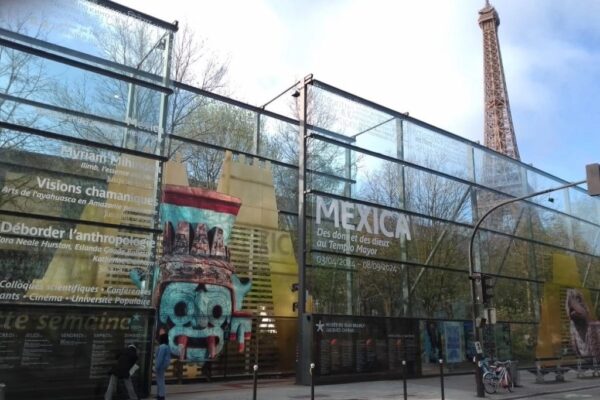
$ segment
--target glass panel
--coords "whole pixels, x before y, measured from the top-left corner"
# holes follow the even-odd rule
[[[140,128],[154,132],[158,131],[159,106],[161,94],[157,91],[62,64],[25,53],[0,46],[0,81],[0,94],[21,98],[89,114],[95,115],[130,124],[135,128]],[[21,114],[20,124],[28,126],[38,118],[45,116],[45,112],[30,114]],[[1,105],[5,120],[9,119],[19,106],[15,103]],[[73,117],[65,117],[67,124]]]
[[[5,284],[0,288],[3,299],[15,302],[78,304],[96,304],[123,307],[150,307],[150,287],[154,261],[153,252],[157,239],[149,233],[84,224],[77,224],[3,215],[0,224],[0,277]]]
[[[411,122],[405,121],[404,140],[404,159],[415,164],[467,180],[472,181],[474,176],[472,150],[471,146],[452,138],[445,136],[426,128],[417,125]]]
[[[251,152],[254,146],[254,139],[256,131],[256,117],[253,112],[216,100],[195,96],[187,107],[177,119],[171,118],[172,133],[178,136],[238,151]]]
[[[134,156],[48,139],[15,133],[11,139],[23,146],[10,148],[0,149],[0,163],[3,167],[0,176],[0,210],[22,212],[81,220],[149,228],[153,228],[156,215],[157,196],[156,177],[158,173],[158,162]],[[11,132],[2,131],[0,138],[4,137]]]
[[[538,330],[538,326],[534,324],[518,324],[514,323],[510,325],[510,330],[512,346],[513,359],[518,360],[519,364],[517,365],[520,367],[529,366],[533,366],[535,361],[536,355],[535,351],[537,340]]]
[[[494,234],[490,232],[479,233],[479,238],[484,238],[479,243],[479,248],[481,263],[481,271],[485,273],[535,279],[535,277],[531,275],[534,269],[530,268],[533,255],[533,244],[507,236]]]
[[[412,211],[422,214],[451,221],[466,223],[471,223],[472,219],[471,188],[467,185],[426,172],[406,167],[405,171],[406,183],[405,187],[406,197],[406,209]],[[385,182],[391,186],[391,182]]]
[[[474,149],[475,171],[475,182],[498,191],[515,196],[521,196],[527,193],[527,185],[525,171],[524,167],[518,162],[503,156],[491,152],[476,148]]]
[[[72,115],[42,107],[38,107],[11,101],[5,101],[0,107],[0,117],[2,121],[61,135],[84,139],[89,141],[112,146],[131,149],[150,154],[160,154],[161,149],[159,145],[157,131],[136,129],[133,125],[129,125],[100,121],[91,116],[80,116]],[[19,132],[4,130],[0,135],[0,148],[6,148],[31,146],[37,139]],[[30,139],[25,139],[26,135]]]
[[[299,136],[297,124],[293,124],[264,115],[260,115],[260,130],[259,155],[294,165],[298,165],[298,146]]]
[[[338,95],[314,85],[310,85],[308,91],[308,123],[312,125],[335,133],[353,138],[366,132],[370,131],[377,126],[381,126],[392,119],[392,115],[380,111],[344,97]]]
[[[461,222],[471,223],[472,217],[470,193],[468,185],[396,163],[353,151],[316,139],[310,142],[310,155],[308,167],[312,172],[308,174],[307,185],[311,189],[358,199],[391,207],[404,209],[440,218]]]
[[[404,316],[403,297],[403,288],[406,284],[404,269],[401,264],[381,261],[365,258],[340,256],[316,251],[311,253],[309,261],[312,268],[308,269],[312,277],[310,281],[309,292],[313,294],[315,312],[330,313],[326,310],[335,309],[342,306],[338,303],[343,303],[347,310],[354,315],[373,316]],[[327,285],[332,282],[350,287],[352,294],[351,298],[337,297],[330,293]],[[332,304],[337,301],[336,305]]]
[[[294,213],[298,213],[298,172],[296,168],[273,164],[272,166],[273,180],[275,186],[275,190],[277,198],[277,209],[280,211],[285,211]]]
[[[4,4],[0,13],[0,27],[6,30],[61,46],[117,63],[141,71],[162,75],[163,52],[165,48],[164,40],[169,31],[157,26],[131,10],[127,15],[92,1],[78,0],[31,0],[24,2],[10,0]],[[49,45],[48,49],[53,52],[60,52]],[[66,50],[67,56],[75,56]],[[84,59],[84,56],[75,58]],[[118,68],[117,64],[112,66]]]
[[[467,319],[471,317],[471,291],[470,281],[466,273],[438,269],[427,267],[411,267],[409,269],[411,317],[419,318],[462,319]]]
[[[410,217],[411,225],[411,240],[407,242],[407,260],[420,264],[440,266],[459,269],[468,269],[468,260],[467,255],[471,230],[472,229],[425,218],[413,217]]]
[[[306,282],[308,293],[312,300],[312,308],[316,313],[353,315],[352,305],[349,300],[352,298],[352,279],[353,275],[351,271],[334,268],[320,268],[306,268]]]
[[[497,314],[497,320],[502,321],[512,321],[537,322],[537,316],[540,298],[538,284],[531,282],[500,278],[494,278],[494,304]]]

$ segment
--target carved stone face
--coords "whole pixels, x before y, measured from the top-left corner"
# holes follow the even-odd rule
[[[580,291],[573,289],[568,289],[566,299],[566,312],[569,317],[573,322],[578,323],[587,322],[589,319],[589,312],[583,296]]]
[[[192,282],[172,282],[167,284],[161,297],[159,312],[159,318],[164,327],[168,327],[169,346],[172,353],[182,360],[201,362],[214,358],[221,352],[224,342],[224,332],[231,322],[233,304],[231,291],[226,287],[209,284],[200,284]]]

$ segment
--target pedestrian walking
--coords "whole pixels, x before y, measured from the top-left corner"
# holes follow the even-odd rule
[[[120,351],[116,358],[117,359],[116,363],[109,372],[110,376],[107,390],[105,394],[105,400],[111,400],[116,391],[119,380],[123,382],[127,391],[129,400],[138,400],[137,394],[135,392],[131,379],[131,375],[137,370],[137,366],[136,362],[138,358],[136,346],[131,344],[124,349]]]
[[[168,367],[170,363],[171,357],[170,349],[168,343],[169,342],[167,333],[162,333],[159,337],[159,346],[156,351],[155,362],[155,368],[157,387],[157,400],[165,400],[165,374]]]

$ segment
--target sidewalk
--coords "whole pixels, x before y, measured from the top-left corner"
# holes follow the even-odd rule
[[[536,384],[534,375],[526,371],[520,371],[521,387],[516,387],[512,393],[499,389],[499,393],[490,395],[486,393],[486,398],[499,400],[534,399],[543,399],[546,394],[567,393],[600,387],[600,378],[577,378],[575,372],[571,371],[565,374],[566,382],[556,383]],[[403,384],[401,380],[396,381],[377,381],[315,386],[315,399],[330,400],[380,400],[403,399]],[[241,381],[172,385],[167,385],[167,400],[252,400],[253,382],[246,380]],[[257,400],[295,400],[310,399],[310,386],[296,386],[293,379],[264,379],[258,381]],[[473,375],[445,376],[445,400],[466,400],[477,399],[475,392],[475,384]],[[440,377],[412,379],[407,382],[408,399],[431,400],[441,400]],[[156,388],[152,386],[153,399]],[[565,398],[574,397],[568,393]],[[554,377],[545,378],[549,381]],[[588,394],[583,397],[591,398]]]

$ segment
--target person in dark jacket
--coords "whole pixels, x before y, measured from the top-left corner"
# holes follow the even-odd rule
[[[133,387],[130,374],[131,368],[135,365],[138,358],[136,346],[131,343],[127,348],[121,351],[117,356],[117,362],[111,369],[109,373],[110,375],[109,384],[105,396],[105,400],[111,400],[117,388],[118,381],[122,380],[125,386],[130,400],[137,400],[138,398]]]

